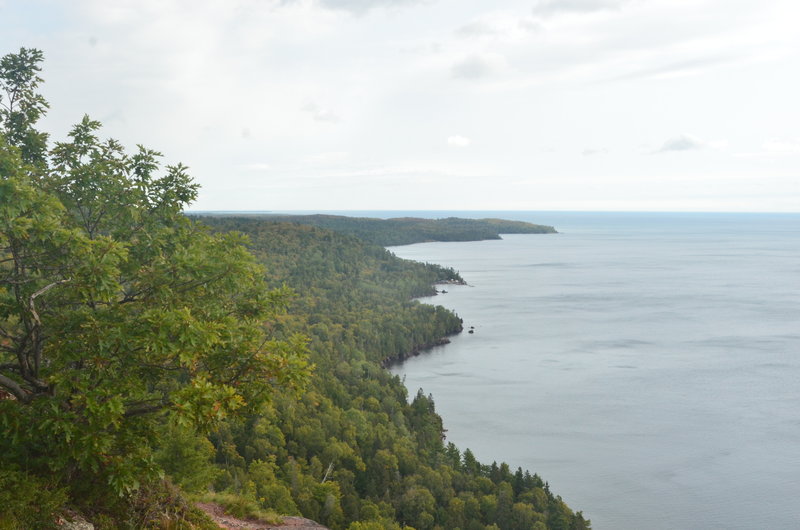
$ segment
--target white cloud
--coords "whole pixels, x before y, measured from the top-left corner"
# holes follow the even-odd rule
[[[703,149],[708,145],[703,141],[693,136],[686,134],[681,134],[681,135],[668,139],[660,148],[655,151],[655,153],[660,153],[680,151],[687,151]]]
[[[475,37],[495,36],[499,33],[498,29],[481,20],[477,20],[462,26],[456,30],[456,35],[460,37],[470,38]]]
[[[468,138],[460,135],[454,135],[447,138],[447,144],[451,146],[458,147],[466,147],[470,145],[472,141]]]
[[[652,66],[648,66],[630,71],[612,78],[613,81],[622,81],[638,79],[652,79],[659,80],[705,73],[711,67],[717,66],[732,61],[730,56],[722,56],[696,57],[671,63]]]
[[[707,149],[721,151],[728,149],[728,140],[717,140],[707,141],[688,134],[682,134],[665,141],[660,148],[652,152],[653,154],[661,153],[700,150]]]
[[[240,166],[239,165],[240,169],[247,171],[261,172],[271,170],[271,165],[264,163],[252,163],[250,164],[244,164]]]
[[[418,4],[423,0],[319,0],[323,6],[333,9],[348,11],[355,14],[362,14],[374,8],[385,7],[405,7]]]
[[[324,122],[335,123],[340,121],[340,117],[330,110],[321,107],[314,103],[308,103],[301,109],[309,113],[314,120],[320,122]]]
[[[772,154],[791,154],[800,153],[800,138],[773,138],[764,142],[762,146],[763,150]]]
[[[506,69],[507,63],[505,57],[499,54],[489,53],[478,53],[467,57],[454,64],[451,69],[451,76],[455,78],[475,80],[489,77]]]
[[[586,148],[581,152],[582,156],[586,157],[598,155],[603,155],[609,153],[608,149],[604,148],[596,149],[598,148]]]
[[[706,142],[706,145],[711,149],[719,151],[723,151],[727,150],[729,146],[729,142],[726,140],[714,140]]]
[[[321,166],[336,164],[346,161],[349,157],[349,152],[337,151],[335,152],[325,152],[314,155],[309,159],[309,163],[313,165],[323,165]]]
[[[587,13],[611,10],[619,10],[627,2],[624,0],[539,0],[533,8],[533,14],[541,16],[551,16],[561,13]]]
[[[461,26],[455,30],[455,35],[462,39],[481,40],[485,41],[490,40],[504,41],[510,43],[519,42],[528,38],[531,34],[542,31],[544,27],[541,21],[531,16],[520,16],[515,12],[500,11],[484,14]]]
[[[517,19],[517,26],[522,30],[529,33],[541,32],[544,28],[543,24],[540,21],[530,17]]]

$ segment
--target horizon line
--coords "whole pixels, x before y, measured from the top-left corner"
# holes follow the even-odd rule
[[[788,215],[800,215],[800,210],[794,211],[768,211],[704,210],[579,210],[515,209],[400,209],[396,208],[388,209],[292,209],[274,210],[268,209],[258,210],[250,209],[246,210],[228,209],[210,209],[184,210],[185,214],[198,213],[268,213],[277,215],[290,213],[309,212],[327,213],[332,212],[499,212],[572,213],[614,213],[623,214],[627,213],[656,214],[765,214]]]

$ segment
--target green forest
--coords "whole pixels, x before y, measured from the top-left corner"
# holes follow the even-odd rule
[[[243,219],[282,221],[320,227],[355,236],[366,241],[383,246],[393,246],[432,241],[468,241],[500,239],[500,234],[546,234],[557,233],[553,227],[525,222],[499,219],[468,219],[451,217],[439,219],[429,219],[410,217],[383,219],[320,214],[310,215],[253,214],[246,215],[236,214]],[[204,216],[219,216],[220,214],[208,213]]]
[[[420,390],[409,397],[402,381],[382,368],[386,362],[406,357],[461,330],[461,320],[447,309],[418,303],[412,298],[434,293],[434,283],[463,281],[454,270],[399,259],[374,242],[319,227],[260,218],[189,218],[182,212],[197,196],[198,188],[182,164],[163,166],[159,152],[140,146],[131,154],[117,141],[100,139],[100,124],[86,116],[58,143],[35,127],[49,106],[39,93],[42,53],[25,48],[0,60],[0,430],[0,529],[55,528],[60,520],[79,513],[98,528],[217,528],[194,504],[199,501],[219,503],[232,514],[276,521],[280,515],[300,514],[334,529],[589,529],[581,513],[572,511],[538,475],[500,463],[480,463],[470,451],[446,442],[442,419],[435,413],[434,398]]]

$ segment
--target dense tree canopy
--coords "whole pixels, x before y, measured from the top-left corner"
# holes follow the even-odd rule
[[[40,50],[21,48],[19,53],[6,55],[0,59],[0,123],[8,142],[18,147],[25,162],[41,166],[45,164],[48,134],[37,131],[34,127],[39,118],[43,116],[49,106],[46,100],[35,91],[43,80],[39,75],[43,55]]]
[[[468,449],[463,451],[446,442],[443,422],[435,410],[434,398],[420,390],[408,398],[403,382],[380,367],[385,359],[396,359],[461,329],[461,321],[449,310],[413,301],[410,297],[434,294],[433,283],[462,280],[454,270],[400,259],[383,248],[348,235],[314,227],[253,218],[208,218],[204,220],[219,231],[240,230],[249,236],[250,249],[265,266],[270,284],[288,283],[298,294],[288,314],[276,323],[275,332],[281,334],[302,330],[310,336],[311,359],[317,367],[306,392],[299,401],[280,395],[261,414],[244,422],[228,422],[212,435],[219,474],[214,481],[215,488],[238,492],[267,508],[304,514],[337,529],[398,529],[406,525],[418,530],[563,528],[579,530],[590,527],[581,514],[572,512],[540,477],[519,469],[514,473],[507,464],[481,464]]]
[[[273,384],[293,386],[306,377],[305,339],[297,335],[278,342],[270,337],[263,324],[282,310],[290,293],[286,289],[267,290],[263,271],[235,234],[215,235],[181,215],[183,207],[195,198],[197,189],[181,164],[160,169],[159,153],[141,147],[130,155],[114,140],[101,141],[97,134],[100,124],[85,117],[70,132],[68,141],[56,144],[45,157],[37,150],[42,136],[32,126],[47,106],[35,91],[40,51],[24,49],[0,60],[0,87],[5,91],[0,136],[0,383],[6,398],[0,401],[0,460],[6,465],[52,474],[68,485],[106,483],[118,494],[129,493],[156,471],[150,451],[158,413],[168,412],[180,423],[208,429],[233,412],[262,403]]]
[[[486,219],[469,219],[453,217],[434,219],[408,217],[384,219],[333,215],[321,215],[248,214],[241,219],[287,222],[320,227],[355,236],[362,240],[385,246],[403,245],[431,241],[471,241],[501,238],[500,234],[551,234],[557,232],[552,226],[542,225],[519,221],[514,221],[490,218]],[[213,217],[219,214],[205,214],[205,217]]]

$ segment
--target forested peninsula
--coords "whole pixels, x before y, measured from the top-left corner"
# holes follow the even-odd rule
[[[453,217],[434,219],[407,217],[385,219],[318,214],[313,215],[251,214],[238,213],[234,215],[243,220],[267,220],[315,226],[355,236],[365,241],[384,246],[395,246],[434,241],[444,242],[453,241],[471,241],[500,239],[502,234],[551,234],[556,232],[555,227],[524,222],[490,218],[484,219],[470,219]],[[214,216],[231,215],[209,213],[192,215]]]
[[[53,143],[35,126],[49,105],[38,93],[41,51],[23,48],[0,59],[0,435],[0,529],[59,528],[74,520],[88,520],[95,529],[219,528],[196,504],[217,506],[231,514],[277,523],[283,515],[301,515],[337,530],[587,529],[590,523],[571,509],[536,474],[501,463],[479,463],[470,451],[448,443],[432,397],[419,390],[410,398],[401,380],[381,368],[386,359],[398,358],[461,330],[461,319],[446,309],[416,302],[412,298],[433,293],[436,282],[462,281],[457,272],[439,266],[401,260],[376,243],[320,227],[262,219],[189,218],[182,212],[197,198],[198,188],[182,164],[162,166],[160,153],[141,146],[129,153],[118,141],[101,139],[101,124],[84,116],[63,141]]]

